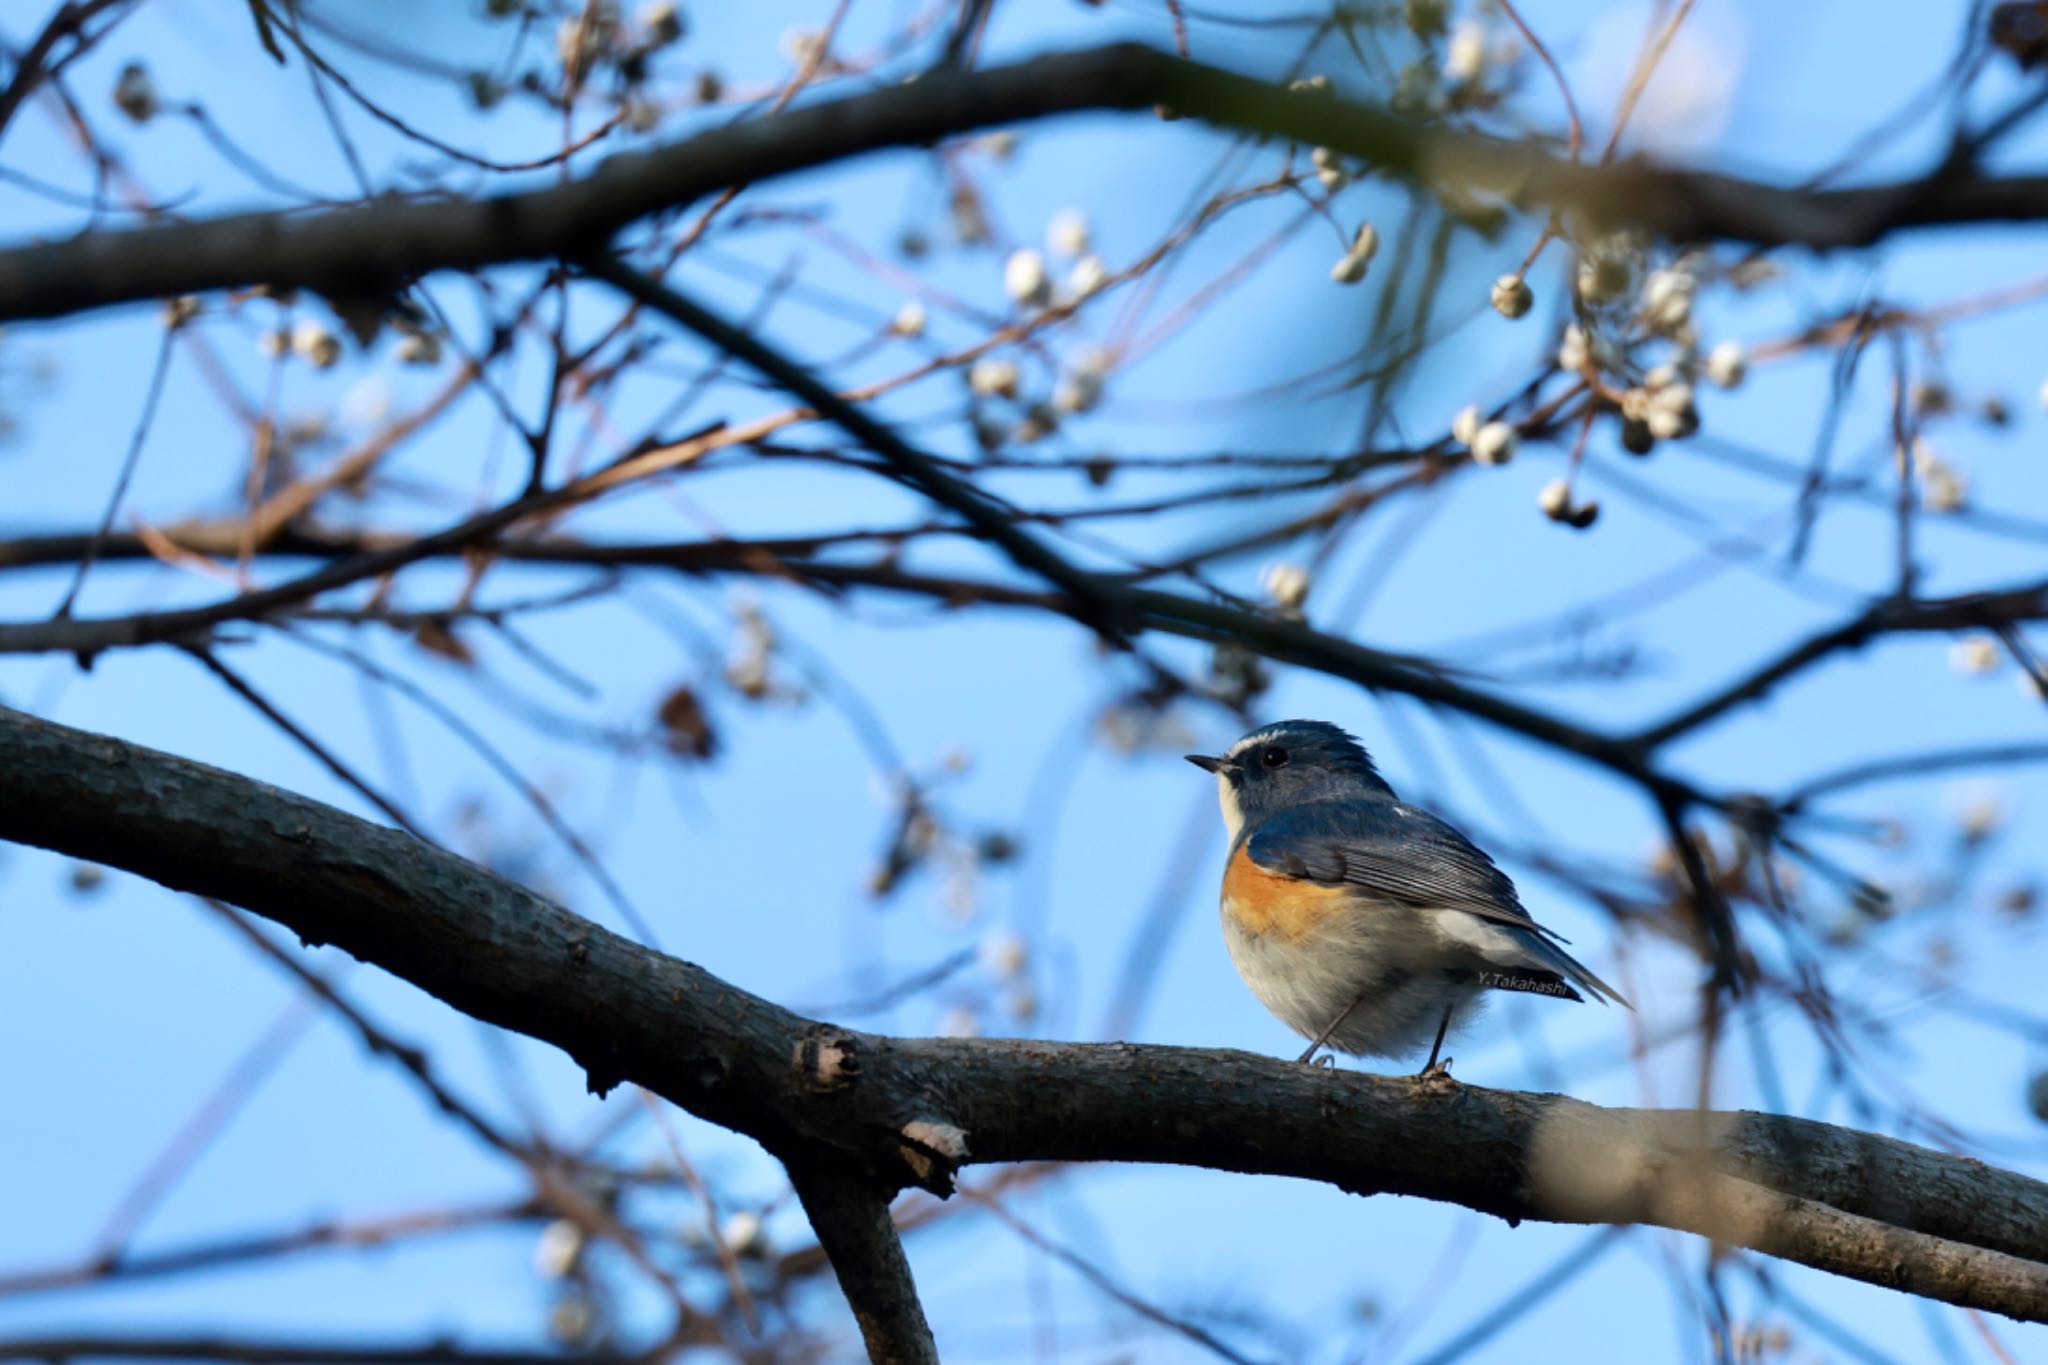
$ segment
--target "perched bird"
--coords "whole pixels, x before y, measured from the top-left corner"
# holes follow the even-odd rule
[[[1187,755],[1189,761],[1216,775],[1230,849],[1220,896],[1224,937],[1233,962],[1255,995],[1288,1026],[1314,1042],[1300,1060],[1309,1061],[1324,1043],[1346,1054],[1392,1057],[1415,1052],[1435,1034],[1425,1074],[1434,1073],[1447,1029],[1466,1018],[1486,990],[1523,991],[1583,1001],[1580,989],[1627,1006],[1624,998],[1558,946],[1559,937],[1536,923],[1522,907],[1510,879],[1457,829],[1398,798],[1355,738],[1329,723],[1290,719],[1248,733],[1221,756]]]

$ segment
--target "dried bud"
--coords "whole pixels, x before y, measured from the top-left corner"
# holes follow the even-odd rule
[[[1723,389],[1734,389],[1742,383],[1747,373],[1748,357],[1746,349],[1740,342],[1725,339],[1713,348],[1706,360],[1705,373],[1710,382]]]
[[[1940,513],[1957,512],[1967,505],[1968,481],[1963,471],[1948,462],[1923,440],[1916,437],[1912,446],[1913,464],[1919,476],[1925,505],[1929,511]]]
[[[487,111],[495,107],[503,98],[506,92],[505,86],[488,71],[473,70],[466,73],[465,79],[468,94],[472,104],[480,111]]]
[[[1058,429],[1059,419],[1056,411],[1051,404],[1042,401],[1030,404],[1024,415],[1011,430],[1010,438],[1020,444],[1033,444],[1049,436]]]
[[[1571,486],[1567,479],[1559,478],[1549,481],[1539,492],[1538,503],[1543,514],[1551,520],[1562,522],[1568,518],[1572,509]]]
[[[291,335],[291,349],[319,370],[333,367],[341,359],[342,347],[339,338],[323,324],[313,319],[306,319],[297,324]]]
[[[1527,314],[1533,305],[1533,292],[1521,274],[1507,274],[1499,277],[1492,287],[1490,298],[1493,308],[1505,318],[1517,319]]]
[[[1476,21],[1466,20],[1460,22],[1452,32],[1447,48],[1443,69],[1444,77],[1454,85],[1470,84],[1478,80],[1484,72],[1487,61],[1486,32]]]
[[[1055,255],[1077,259],[1089,252],[1092,244],[1092,232],[1086,215],[1078,209],[1068,208],[1055,213],[1047,228],[1047,241],[1050,251]]]
[[[1990,635],[1981,633],[1966,636],[1955,641],[1950,647],[1949,656],[1950,665],[1956,672],[1966,675],[1983,675],[1996,671],[2001,657],[1997,640]]]
[[[1062,377],[1054,390],[1053,405],[1057,410],[1070,413],[1083,413],[1091,410],[1098,404],[1102,390],[1102,376],[1100,372],[1084,368]]]
[[[639,26],[644,36],[644,42],[648,47],[657,48],[669,45],[680,40],[685,31],[684,17],[672,0],[658,0],[642,9],[639,16]]]
[[[1300,565],[1282,561],[1268,565],[1261,574],[1261,587],[1272,601],[1281,608],[1297,612],[1303,605],[1312,585],[1312,578],[1308,569]]]
[[[1910,405],[1916,413],[1928,417],[1945,415],[1951,412],[1954,406],[1954,393],[1946,384],[1936,380],[1924,380],[1914,385],[1910,395]]]
[[[1625,266],[1605,256],[1587,256],[1579,265],[1579,297],[1594,307],[1619,299],[1628,287],[1628,271]]]
[[[561,1279],[573,1272],[586,1243],[581,1227],[569,1219],[556,1219],[545,1226],[536,1245],[534,1259],[536,1271],[544,1278]]]
[[[1681,329],[1690,321],[1695,280],[1687,272],[1670,269],[1652,271],[1643,284],[1643,322],[1654,332],[1669,335]]]
[[[1478,430],[1471,443],[1471,450],[1474,460],[1483,465],[1502,466],[1512,461],[1518,447],[1519,438],[1514,428],[1506,422],[1495,421],[1487,423]]]
[[[1067,281],[1067,292],[1074,300],[1085,299],[1103,287],[1108,281],[1108,271],[1100,256],[1088,253],[1076,261]]]
[[[1013,933],[999,932],[989,935],[980,945],[978,956],[984,968],[998,979],[1007,980],[1018,976],[1028,964],[1028,949],[1023,939]]]
[[[1318,180],[1325,190],[1333,193],[1348,183],[1350,177],[1342,162],[1340,155],[1331,148],[1320,146],[1311,149],[1311,159]]]
[[[407,332],[396,347],[396,357],[401,364],[417,367],[431,367],[438,364],[442,357],[442,344],[438,334],[424,331]]]
[[[148,123],[159,111],[160,105],[154,84],[145,67],[139,63],[128,63],[120,71],[113,93],[114,103],[125,115],[138,124]]]
[[[1647,422],[1639,418],[1625,418],[1621,427],[1620,442],[1625,452],[1638,457],[1648,456],[1654,448],[1656,439]]]
[[[1019,371],[1015,362],[1006,358],[986,357],[973,363],[969,371],[968,380],[970,391],[978,396],[1014,399],[1019,392]]]
[[[1585,331],[1577,324],[1570,324],[1565,328],[1557,354],[1557,363],[1560,369],[1573,374],[1583,373],[1590,363],[1590,349]]]
[[[1345,253],[1331,269],[1330,276],[1333,282],[1343,285],[1357,284],[1365,278],[1370,260],[1351,253]]]
[[[921,302],[913,299],[904,303],[890,324],[890,330],[897,335],[907,338],[916,338],[924,333],[927,320],[926,311]]]
[[[758,1213],[742,1209],[730,1215],[721,1230],[721,1239],[735,1256],[747,1258],[759,1257],[766,1253],[768,1244],[763,1223]]]
[[[978,447],[986,453],[993,453],[1002,448],[1009,438],[1010,430],[1009,423],[994,413],[976,412],[972,420],[973,434]]]
[[[1624,416],[1641,416],[1650,434],[1659,439],[1676,439],[1691,435],[1698,429],[1699,422],[1691,385],[1676,383],[1654,391],[1635,389],[1624,395]],[[1647,400],[1636,413],[1630,413],[1630,399],[1647,392]]]
[[[1051,285],[1043,255],[1035,249],[1023,248],[1012,253],[1005,264],[1004,287],[1010,298],[1024,308],[1041,309],[1051,300]]]
[[[1482,417],[1477,405],[1467,405],[1456,414],[1451,425],[1450,431],[1452,438],[1461,444],[1470,447],[1482,424]]]
[[[717,738],[700,699],[693,689],[686,685],[673,689],[663,700],[657,710],[657,719],[663,731],[666,748],[677,757],[709,759],[716,754]]]

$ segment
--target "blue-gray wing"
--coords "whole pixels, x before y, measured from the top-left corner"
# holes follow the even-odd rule
[[[1511,881],[1486,854],[1453,827],[1416,807],[1390,800],[1316,802],[1279,813],[1262,822],[1247,840],[1247,853],[1255,864],[1284,875],[1328,885],[1354,885],[1378,899],[1423,908],[1455,908],[1552,938],[1558,937],[1535,922],[1521,906]]]

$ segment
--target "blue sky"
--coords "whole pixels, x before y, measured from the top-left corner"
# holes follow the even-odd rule
[[[457,701],[591,841],[666,949],[794,1007],[844,999],[1001,933],[1026,934],[1037,1019],[984,1011],[985,1032],[1099,1037],[1132,935],[1177,872],[1174,927],[1128,1038],[1292,1055],[1299,1045],[1235,980],[1214,927],[1222,842],[1208,785],[1166,746],[1127,756],[1094,741],[1091,719],[1129,675],[1104,668],[1071,626],[872,599],[845,610],[788,589],[651,583],[622,601],[534,618],[533,639],[596,687],[581,699],[496,644],[483,657],[511,691],[584,718],[636,726],[702,662],[658,622],[680,616],[724,648],[741,594],[874,706],[909,765],[928,774],[965,755],[941,800],[965,828],[1017,831],[1025,857],[982,881],[965,918],[930,876],[877,907],[864,884],[890,815],[855,732],[834,706],[713,703],[725,753],[712,767],[614,764],[543,735],[401,640],[336,634]],[[0,1092],[11,1114],[0,1170],[0,1271],[84,1254],[135,1176],[258,1037],[292,1015],[295,987],[196,905],[123,875],[79,897],[60,859],[0,848]],[[1164,1307],[1269,1313],[1301,1333],[1283,1358],[1417,1360],[1596,1232],[1500,1223],[1439,1205],[1197,1171],[1112,1168],[1077,1173],[1014,1201],[1018,1213]],[[1637,466],[1596,440],[1586,486],[1605,508],[1595,532],[1575,537],[1534,513],[1563,452],[1540,447],[1439,497],[1403,555],[1381,557],[1408,508],[1371,523],[1322,573],[1309,616],[1370,643],[1506,673],[1553,651],[1463,650],[1493,629],[1566,609],[1690,560],[1734,526],[1779,536],[1793,490],[1734,472],[1702,443]],[[145,1224],[136,1246],[517,1193],[336,1020],[320,1014]],[[1327,282],[1338,238],[1316,224],[1192,325],[1116,376],[1109,405],[1062,436],[1070,451],[1345,450],[1362,401],[1225,402],[1345,353],[1364,336],[1361,298]],[[455,1238],[374,1256],[315,1255],[257,1271],[0,1302],[0,1334],[110,1325],[529,1339],[546,1310],[529,1231]],[[1696,29],[1736,78],[1722,117],[1679,105],[1653,142],[1748,173],[1795,175],[1833,156],[1947,61],[1962,8],[1708,3]],[[1870,755],[2038,735],[2043,716],[2012,673],[1959,677],[1938,637],[1880,644],[1704,731],[1672,756],[1686,774],[1719,788],[1769,790]],[[146,58],[168,100],[198,98],[253,154],[330,194],[354,192],[296,67],[278,71],[257,55],[238,7],[156,0],[74,75],[154,192],[201,211],[267,202],[176,120],[129,128],[104,103],[121,63]],[[1525,742],[1287,669],[1260,713],[1329,717],[1361,733],[1403,790],[1429,798],[1503,847],[1552,843],[1639,868],[1658,827],[1641,798]],[[1642,723],[1889,586],[1891,525],[1882,511],[1834,508],[1820,522],[1805,589],[1774,578],[1775,555],[1724,568],[1650,615],[1602,620],[1589,642],[1640,649],[1652,665],[1622,685],[1530,687],[1531,701],[1605,728]],[[0,336],[0,401],[18,429],[0,454],[6,532],[89,525],[124,453],[161,331],[150,309],[124,309]],[[293,642],[265,636],[225,656],[464,850],[544,883],[614,927],[618,916],[471,750],[397,699],[405,762],[392,766],[355,680]],[[1138,118],[1079,118],[1025,131],[1013,160],[976,163],[998,224],[1031,241],[1060,207],[1085,206],[1107,259],[1127,262],[1169,227],[1224,145],[1211,130]],[[65,659],[0,659],[0,698],[43,715],[219,764],[357,809],[362,803],[187,660],[163,650],[105,656],[88,675]],[[1839,982],[1896,1024],[1872,1063],[2011,1167],[2048,1175],[2048,1139],[2024,1098],[2048,1048],[1960,1021],[1866,965]],[[1023,1359],[1045,1294],[1071,1359],[1109,1359],[1101,1334],[1130,1316],[996,1226],[970,1217],[911,1249],[948,1360]],[[1707,335],[1765,339],[1867,294],[1932,306],[2038,273],[2038,237],[2002,228],[1918,237],[1870,257],[1784,257],[1786,283],[1702,307]],[[1704,1328],[1666,1269],[1703,1263],[1697,1240],[1637,1229],[1471,1361],[1564,1351],[1588,1362],[1703,1359]],[[1455,1047],[1461,1077],[1501,1088],[1558,1085],[1601,1103],[1681,1103],[1694,1093],[1696,1055],[1680,1045],[1632,1067],[1617,1011],[1510,1001]],[[854,474],[737,465],[577,517],[588,535],[699,537],[915,520],[917,504]],[[2028,515],[2048,504],[2038,387],[2048,367],[2039,306],[2002,312],[1943,333],[1943,359],[1961,397],[2000,392],[2017,415],[2003,433],[1953,421],[1935,435],[1982,506]],[[1548,344],[1562,255],[1535,269],[1536,315],[1512,324],[1485,309],[1485,285],[1525,251],[1533,229],[1517,223],[1493,249],[1462,240],[1451,264],[1452,330],[1406,390],[1402,430],[1430,437],[1464,404],[1505,398]],[[2025,772],[1996,777],[2008,821],[1979,889],[1950,910],[1886,927],[1882,952],[1912,962],[1946,942],[1970,993],[2021,1008],[2041,999],[2042,935],[1987,908],[1994,889],[2039,871],[2048,788]],[[1860,1358],[1800,1315],[1805,1304],[1890,1361],[1991,1359],[1966,1318],[1775,1264],[1776,1303],[1738,1266],[1722,1276],[1738,1321],[1788,1325],[1806,1359]],[[243,439],[181,357],[127,503],[151,520],[234,508]],[[828,208],[834,230],[883,253],[937,194],[921,159],[893,154],[776,184],[756,202]],[[1820,356],[1761,369],[1739,393],[1702,396],[1708,436],[1800,463],[1812,444],[1829,362]],[[352,969],[347,988],[492,1113],[511,1113],[494,1046],[476,1026],[372,968]],[[1906,848],[1836,847],[1868,875],[1907,879],[1939,861],[1973,785],[1873,788],[1841,808],[1902,823]],[[712,59],[736,85],[778,78],[782,30],[822,22],[827,5],[694,10],[681,66]],[[1597,138],[1619,83],[1602,63],[1645,8],[1533,2],[1523,12],[1564,61]],[[483,403],[466,403],[393,470],[469,499],[523,474]],[[991,58],[1116,37],[1171,41],[1159,7],[1120,0],[1105,7],[1002,5]],[[282,408],[350,423],[379,385],[401,411],[438,382],[379,357],[288,376]],[[2041,544],[1930,524],[1923,552],[1933,593],[2039,577]],[[765,227],[718,241],[719,260],[804,271],[886,320],[902,298],[794,231]],[[631,1097],[594,1101],[564,1058],[514,1039],[531,1098],[556,1134],[587,1133]],[[684,1143],[734,1209],[776,1199],[780,1175],[747,1141],[679,1117]],[[519,115],[478,124],[453,99],[363,67],[367,89],[504,156],[549,135]],[[1805,1029],[1769,1010],[1760,1024],[1792,1109],[1851,1124]],[[1115,524],[1119,544],[1155,554],[1277,519],[1283,501]],[[1649,1033],[1689,1017],[1697,969],[1675,950],[1636,944],[1633,989]],[[1515,864],[1529,906],[1607,971],[1614,932],[1593,906]],[[30,108],[0,144],[0,165],[77,188],[82,174],[57,122]],[[1165,306],[1231,263],[1294,210],[1252,209],[1191,248]],[[118,566],[96,572],[80,609],[109,614],[220,589]],[[865,331],[790,298],[764,332],[809,357],[837,355]],[[423,46],[474,41],[465,8],[362,4],[363,27],[402,25]],[[1196,57],[1265,73],[1285,58],[1278,36],[1195,24]],[[938,449],[963,450],[953,383],[882,405]],[[947,250],[924,269],[935,286],[999,308],[1001,256]],[[1850,465],[1888,430],[1883,367],[1867,367],[1838,445]],[[67,580],[49,573],[0,575],[0,618],[46,616]],[[68,230],[76,216],[0,185],[7,238]],[[966,997],[950,989],[860,1023],[907,1034],[936,1031]],[[1746,1046],[1730,1048],[1715,1093],[1725,1107],[1770,1107]],[[263,379],[253,321],[203,324],[246,384]],[[998,486],[1062,507],[1097,497],[1079,477],[1024,474]],[[759,286],[700,263],[681,278],[737,314]],[[611,417],[626,432],[667,404],[673,380],[623,389]],[[778,407],[771,395],[725,384],[697,412],[737,420]],[[1909,173],[1940,143],[1924,131],[1886,144],[1870,173]],[[380,179],[416,155],[358,120],[351,123]],[[844,51],[867,47],[904,7],[857,4]],[[981,551],[958,545],[919,552],[925,566],[1001,572]],[[1996,1325],[2017,1359],[2048,1353],[2048,1329]],[[1232,737],[1214,711],[1183,714],[1190,748]],[[1341,211],[1391,224],[1394,197],[1366,186]],[[1201,1358],[1185,1341],[1146,1336],[1143,1361]],[[1352,622],[1324,616],[1370,576],[1370,600]],[[430,283],[456,318],[474,318],[465,285]],[[460,584],[434,568],[412,581],[422,604]],[[1547,122],[1558,109],[1533,70],[1526,108]],[[657,1160],[660,1137],[643,1122],[623,1150]],[[513,387],[530,412],[541,372],[527,359]],[[784,1207],[769,1218],[778,1245],[805,1235]],[[576,325],[600,326],[610,303],[585,294]],[[564,581],[502,574],[506,597]],[[907,362],[900,349],[847,377],[873,379]],[[2010,164],[2039,163],[2038,134],[2007,149]],[[1161,656],[1199,672],[1201,651],[1169,642]],[[1184,486],[1131,475],[1114,495]],[[1634,498],[1639,483],[1705,526]],[[1003,999],[979,966],[956,984]],[[1985,83],[1987,108],[2016,88],[2001,72]],[[483,801],[490,839],[457,816]],[[1476,747],[1514,801],[1466,761]],[[1257,558],[1224,577],[1255,591]]]

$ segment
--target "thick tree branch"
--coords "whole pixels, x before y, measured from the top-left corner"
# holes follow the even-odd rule
[[[127,869],[179,890],[218,896],[376,963],[480,1019],[548,1041],[575,1056],[599,1091],[629,1077],[703,1117],[751,1135],[788,1162],[821,1165],[868,1192],[915,1184],[943,1192],[961,1163],[1044,1159],[1164,1162],[1319,1179],[1358,1193],[1400,1193],[1453,1202],[1513,1220],[1652,1223],[1702,1234],[1854,1278],[2033,1321],[2048,1321],[2048,1185],[1970,1160],[1820,1123],[1755,1114],[1608,1110],[1558,1097],[1327,1071],[1224,1050],[866,1036],[804,1019],[680,961],[640,947],[484,870],[411,837],[235,775],[0,708],[0,837]]]
[[[859,1325],[873,1365],[938,1365],[939,1357],[915,1289],[910,1268],[890,1212],[888,1194],[865,1188],[859,1177],[797,1158],[786,1163],[792,1183]]]
[[[1161,104],[1212,123],[1332,147],[1398,177],[1496,194],[1524,207],[1574,211],[1590,221],[1638,226],[1666,238],[1834,248],[1866,245],[1902,228],[2048,217],[2048,176],[1993,178],[1954,174],[1851,189],[1791,189],[1711,173],[1630,163],[1591,167],[1555,157],[1532,145],[1419,127],[1372,108],[1286,89],[1130,44],[1047,55],[1011,66],[973,71],[939,70],[905,84],[725,125],[662,149],[614,155],[586,176],[556,186],[480,199],[394,200],[320,213],[256,212],[0,250],[0,320],[56,317],[107,305],[262,283],[371,292],[434,271],[587,254],[640,218],[735,187],[893,147],[917,146],[991,125],[1088,110],[1145,110]]]

